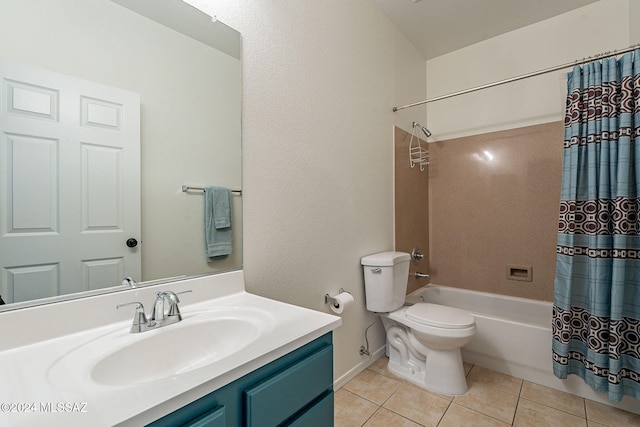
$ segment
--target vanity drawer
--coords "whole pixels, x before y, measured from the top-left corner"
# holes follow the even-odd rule
[[[244,395],[247,426],[254,427],[275,426],[284,422],[324,393],[331,390],[333,385],[333,355],[332,346],[327,346],[315,352],[282,371],[270,377],[257,385],[245,390]]]
[[[219,406],[204,414],[192,420],[185,423],[183,427],[225,427],[225,410],[224,406]]]
[[[333,426],[334,420],[334,394],[332,390],[326,396],[322,398],[310,408],[293,421],[286,426],[288,427],[322,427]]]

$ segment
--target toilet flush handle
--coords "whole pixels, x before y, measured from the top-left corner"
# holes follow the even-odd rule
[[[380,274],[382,271],[382,269],[378,267],[376,268],[371,268],[371,272],[375,274]]]

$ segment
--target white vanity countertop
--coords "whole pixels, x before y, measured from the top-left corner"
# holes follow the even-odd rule
[[[340,326],[341,318],[331,315],[245,293],[242,271],[162,285],[149,290],[144,288],[96,297],[97,301],[74,301],[46,306],[40,310],[32,310],[28,322],[18,327],[15,322],[25,313],[0,313],[0,326],[3,331],[22,330],[33,342],[0,351],[0,364],[2,371],[0,386],[0,426],[102,426],[125,425],[140,426],[159,418],[235,380]],[[83,322],[91,324],[92,315],[82,312],[88,308],[106,305],[106,312],[115,311],[115,305],[132,301],[142,301],[150,308],[156,291],[169,290],[177,292],[193,288],[193,294],[181,295],[181,311],[185,320],[205,310],[215,309],[230,310],[237,308],[245,310],[257,310],[270,316],[271,326],[263,331],[257,339],[232,356],[182,374],[134,385],[107,385],[94,382],[83,368],[68,362],[64,356],[70,352],[108,334],[128,334],[134,309],[125,310],[128,320],[118,320],[123,314],[113,315],[116,321],[102,326],[95,325],[89,329],[74,331],[72,325]],[[73,321],[56,330],[59,336],[44,340],[49,316],[70,317]],[[199,293],[211,298],[188,305],[191,295]],[[155,354],[139,354],[142,359],[162,358],[162,348]],[[129,340],[159,331],[150,331],[124,338]],[[98,357],[109,354],[110,349],[106,347]],[[197,336],[193,340],[207,340],[206,336]],[[231,285],[223,283],[225,279],[231,279]],[[101,313],[95,317],[100,319],[107,315]],[[37,331],[28,332],[29,327]]]

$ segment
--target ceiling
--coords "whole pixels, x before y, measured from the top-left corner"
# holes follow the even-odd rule
[[[427,60],[496,36],[552,17],[589,4],[599,0],[448,0],[373,0],[400,30],[414,45]]]

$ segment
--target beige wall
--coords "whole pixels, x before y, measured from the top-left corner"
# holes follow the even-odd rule
[[[353,294],[356,304],[342,315],[343,325],[334,333],[335,377],[339,379],[371,360],[357,352],[364,343],[364,330],[376,317],[365,309],[361,256],[393,248],[393,125],[410,126],[414,113],[394,114],[391,107],[425,97],[425,60],[370,0],[293,1],[289,0],[202,0],[202,7],[242,33],[244,82],[243,110],[244,260],[247,288],[251,292],[330,313],[322,298],[325,293],[335,294],[342,287]],[[369,332],[370,350],[380,350],[386,341],[379,321]]]
[[[640,18],[640,2],[632,0],[630,0],[629,5],[630,5],[629,14],[630,42],[630,44],[636,44],[640,43],[640,26],[637,25],[638,21]]]
[[[555,269],[555,244],[560,188],[563,128],[561,121],[449,140],[425,145],[429,150],[429,163],[422,173],[418,167],[410,168],[408,157],[411,134],[399,128],[395,130],[395,249],[408,253],[416,246],[420,247],[426,258],[417,265],[411,265],[408,287],[408,293],[426,284],[426,280],[413,277],[414,272],[430,273],[432,283],[548,301],[552,300]],[[532,272],[530,282],[507,277],[507,266],[528,267]]]
[[[545,124],[449,140],[429,145],[430,155],[429,176],[430,264],[432,283],[549,301],[553,300],[553,285],[555,270],[555,247],[560,188],[563,130],[561,121]],[[507,280],[507,265],[532,266],[532,281]]]
[[[419,248],[424,257],[417,265],[411,263],[407,289],[407,293],[412,292],[427,283],[426,279],[418,279],[414,276],[415,272],[430,273],[429,262],[429,223],[428,219],[429,211],[429,165],[424,166],[421,172],[419,165],[410,166],[409,157],[409,147],[411,143],[411,134],[395,126],[394,131],[394,170],[395,250],[403,252],[411,253],[414,248]],[[420,145],[427,148],[427,143],[420,138]],[[418,137],[414,135],[413,144],[417,144]]]
[[[586,11],[581,9],[558,24],[527,27],[525,35],[507,39],[507,45],[487,45],[487,49],[461,51],[449,58],[426,61],[370,1],[217,0],[200,0],[201,7],[243,33],[243,168],[245,228],[245,272],[249,291],[326,312],[321,295],[343,287],[353,293],[357,303],[343,318],[343,326],[335,332],[335,374],[337,379],[367,360],[356,352],[364,344],[363,331],[374,318],[365,311],[360,256],[393,248],[393,133],[394,124],[408,131],[412,120],[427,122],[435,137],[443,139],[560,120],[563,101],[563,80],[557,75],[551,79],[550,99],[537,86],[522,93],[518,87],[509,90],[521,95],[505,107],[500,107],[502,98],[487,92],[469,110],[462,104],[430,104],[428,110],[410,109],[393,114],[392,105],[403,105],[426,98],[425,81],[431,96],[552,65],[627,44],[629,18],[617,5],[628,1],[604,0],[604,7]],[[528,114],[534,121],[498,117],[541,98],[541,108]],[[577,47],[558,42],[564,34],[574,32],[576,23],[583,23],[601,34],[602,42],[592,40],[596,37],[577,33],[569,38]],[[623,18],[622,29],[602,31],[598,14],[607,20]],[[370,333],[371,348],[380,349],[385,339],[378,324]],[[488,72],[472,74],[467,70],[469,65]],[[549,38],[540,36],[553,29]]]

